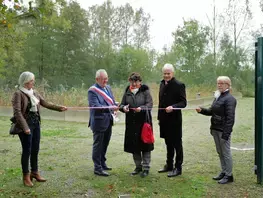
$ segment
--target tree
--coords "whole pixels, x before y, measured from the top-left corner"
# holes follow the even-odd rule
[[[214,66],[217,66],[217,51],[219,44],[218,45],[219,38],[222,32],[222,30],[224,27],[224,18],[222,15],[218,14],[215,0],[213,0],[213,5],[212,18],[211,20],[207,14],[208,23],[209,21],[210,31],[210,37],[212,45],[213,60]]]
[[[134,44],[138,49],[147,47],[149,43],[150,37],[149,31],[151,19],[150,15],[144,12],[142,8],[140,8],[135,14],[134,25],[134,29],[133,42]]]
[[[241,42],[243,42],[244,34],[246,34],[245,30],[246,31],[249,25],[249,23],[252,18],[252,14],[250,10],[250,4],[249,0],[229,0],[228,8],[226,12],[229,26],[228,28],[230,35],[232,34],[233,43],[234,51],[234,55],[233,57],[235,62],[235,66],[237,70],[241,67],[238,64],[238,45],[241,45]]]
[[[247,56],[242,47],[237,47],[236,52],[235,50],[233,42],[228,34],[224,34],[224,35],[220,42],[220,49],[221,55],[219,61],[219,66],[217,72],[218,75],[224,75],[226,74],[230,76],[230,77],[234,77],[238,78],[239,71],[243,70],[242,69],[242,67],[237,68],[236,66],[237,64],[241,66],[249,65],[248,64],[249,60]],[[236,56],[236,59],[232,58]]]
[[[122,46],[129,45],[131,44],[132,28],[134,24],[134,11],[131,5],[127,3],[126,2],[125,6],[121,6],[117,8],[117,16],[119,20],[118,20],[119,22],[117,23],[119,27],[118,31],[118,36],[119,42],[118,46]]]
[[[39,0],[35,2],[37,6],[32,9],[32,13],[35,17],[35,19],[25,19],[25,22],[20,26],[23,26],[24,30],[28,32],[27,35],[26,47],[24,51],[25,59],[26,63],[31,71],[35,73],[37,78],[42,82],[44,78],[48,78],[48,76],[53,76],[49,74],[55,74],[60,69],[60,62],[62,62],[59,55],[60,45],[59,39],[61,35],[61,33],[70,27],[69,22],[60,16],[58,7],[64,7],[66,2],[62,1],[53,2],[52,0]]]
[[[194,81],[194,78],[198,76],[196,74],[200,69],[206,53],[208,41],[208,34],[209,28],[205,26],[201,26],[196,20],[190,20],[188,21],[184,21],[184,24],[181,28],[180,25],[174,33],[173,31],[174,41],[171,50],[170,54],[168,56],[172,58],[172,63],[177,66],[177,68],[183,72],[185,76],[192,76],[192,80]]]

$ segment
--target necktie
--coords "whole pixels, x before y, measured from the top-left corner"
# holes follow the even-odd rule
[[[105,93],[108,94],[109,94],[109,93],[105,87],[104,89]]]

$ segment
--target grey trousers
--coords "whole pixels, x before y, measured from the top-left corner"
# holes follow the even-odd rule
[[[228,140],[225,140],[221,138],[222,134],[222,132],[214,130],[211,130],[211,135],[213,136],[215,143],[216,146],[216,150],[219,156],[221,165],[222,173],[224,173],[228,176],[231,176],[232,174],[232,167],[233,165],[232,160],[232,156],[230,147],[231,135]]]
[[[150,169],[151,153],[152,152],[141,152],[139,153],[133,153],[133,158],[137,169],[141,169],[142,168],[144,170],[148,170]]]

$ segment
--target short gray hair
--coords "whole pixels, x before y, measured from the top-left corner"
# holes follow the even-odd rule
[[[172,70],[170,71],[174,72],[174,68],[172,64],[168,63],[167,63],[163,66],[162,71],[163,72],[166,70]]]
[[[101,74],[102,73],[108,76],[108,75],[105,69],[101,69],[97,70],[95,77],[95,78],[99,78]]]
[[[231,81],[229,77],[227,76],[218,76],[217,81],[222,81],[230,86],[228,87],[231,88]]]
[[[28,71],[26,71],[22,73],[21,74],[18,81],[19,85],[23,87],[24,85],[34,79],[35,77],[33,73]]]

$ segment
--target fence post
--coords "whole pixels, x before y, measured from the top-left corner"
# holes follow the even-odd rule
[[[263,149],[263,130],[262,126],[263,116],[263,107],[262,103],[263,93],[262,87],[263,65],[263,37],[259,38],[257,43],[255,43],[255,173],[257,176],[257,182],[261,184],[262,184],[263,174],[263,155],[262,157]]]

